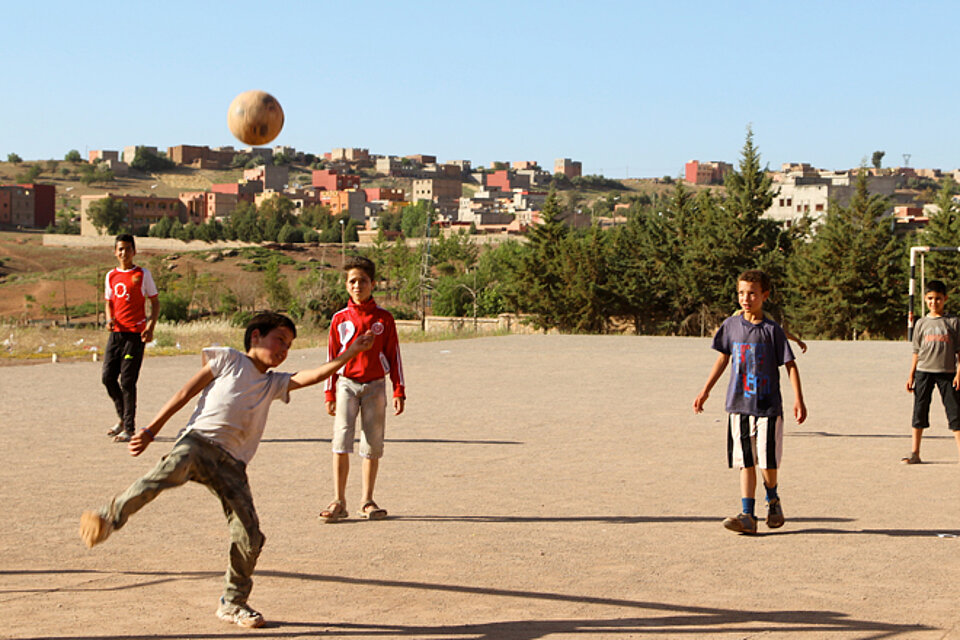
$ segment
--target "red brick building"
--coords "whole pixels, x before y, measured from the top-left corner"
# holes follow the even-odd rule
[[[312,185],[314,188],[326,191],[339,191],[349,189],[359,189],[361,180],[360,175],[349,175],[341,174],[335,169],[329,170],[314,170],[312,173]]]
[[[709,184],[723,184],[726,175],[734,170],[732,164],[723,162],[700,162],[696,160],[691,160],[685,164],[685,180],[692,184],[704,185]]]

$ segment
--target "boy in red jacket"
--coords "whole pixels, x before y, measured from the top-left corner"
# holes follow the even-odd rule
[[[372,498],[379,464],[383,449],[387,399],[386,376],[391,378],[394,415],[400,415],[404,411],[405,387],[395,322],[392,314],[377,305],[372,296],[375,276],[375,264],[367,258],[353,257],[345,262],[346,287],[350,300],[346,308],[333,315],[328,342],[328,360],[334,360],[359,336],[369,332],[375,337],[372,349],[360,354],[324,382],[327,413],[335,417],[332,444],[332,465],[335,494],[334,500],[320,514],[321,522],[332,523],[348,516],[345,493],[349,467],[349,455],[353,452],[355,428],[358,414],[361,420],[360,455],[362,459],[362,502],[357,515],[362,519],[385,519],[387,511],[379,507]]]

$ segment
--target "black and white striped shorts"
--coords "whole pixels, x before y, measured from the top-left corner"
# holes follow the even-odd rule
[[[783,416],[768,417],[739,414],[728,414],[727,444],[728,464],[729,468],[749,468],[757,466],[763,469],[778,469],[781,460],[783,439]]]

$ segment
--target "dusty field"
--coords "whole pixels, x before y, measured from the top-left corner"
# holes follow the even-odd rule
[[[385,521],[320,525],[314,516],[330,498],[329,431],[319,389],[296,391],[290,405],[274,405],[264,441],[249,470],[266,540],[250,602],[268,617],[267,628],[244,632],[214,617],[225,562],[227,533],[216,499],[194,484],[162,494],[103,545],[88,551],[77,538],[78,516],[127,486],[170,448],[170,438],[189,415],[186,408],[141,458],[132,458],[102,435],[114,419],[95,363],[83,362],[0,368],[0,490],[5,513],[0,535],[0,636],[15,638],[216,638],[241,634],[269,638],[766,638],[960,638],[956,593],[960,522],[957,506],[957,451],[937,401],[923,452],[928,464],[909,468],[897,462],[909,449],[910,396],[902,389],[910,351],[905,343],[814,343],[799,361],[811,416],[804,426],[788,421],[781,489],[787,520],[785,528],[750,538],[724,531],[719,520],[739,510],[737,474],[725,468],[722,389],[716,389],[701,417],[689,408],[714,358],[706,340],[633,337],[514,336],[404,345],[410,398],[405,415],[391,419],[377,498],[393,517]],[[141,417],[146,421],[198,366],[198,356],[147,359],[141,380]],[[322,360],[320,351],[294,351],[284,368],[293,370]],[[359,474],[350,475],[350,510],[359,506]]]

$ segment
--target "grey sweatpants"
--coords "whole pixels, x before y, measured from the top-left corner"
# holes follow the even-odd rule
[[[193,481],[204,485],[220,499],[230,530],[230,557],[225,579],[224,600],[229,603],[245,604],[252,588],[252,575],[264,542],[245,469],[246,465],[201,436],[187,433],[177,441],[170,453],[163,457],[151,471],[139,479],[100,510],[101,516],[112,522],[114,529],[120,529],[130,517],[163,491]]]

